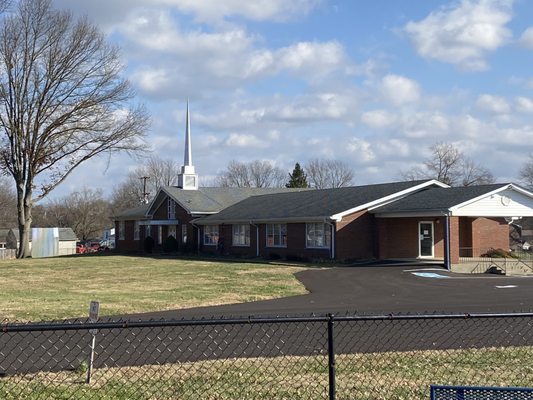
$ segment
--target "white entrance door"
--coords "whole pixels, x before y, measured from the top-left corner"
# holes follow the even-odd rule
[[[430,258],[434,257],[434,229],[433,222],[425,222],[421,221],[423,222],[419,222],[419,257],[424,258]]]

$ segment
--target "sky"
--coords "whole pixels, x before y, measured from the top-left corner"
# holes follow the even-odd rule
[[[201,183],[208,184],[231,161],[269,160],[289,173],[297,161],[304,165],[311,158],[341,159],[355,171],[354,184],[370,184],[401,180],[401,172],[418,165],[430,156],[429,146],[437,142],[452,142],[467,156],[489,169],[499,182],[517,181],[520,169],[533,150],[533,2],[528,0],[358,0],[76,0],[53,0],[55,6],[89,18],[107,35],[110,42],[120,46],[126,75],[137,92],[136,101],[145,104],[152,116],[152,126],[146,137],[154,155],[183,162],[186,101],[190,100],[193,161]],[[94,159],[79,168],[51,196],[63,196],[84,186],[103,189],[106,195],[141,162],[124,155]]]

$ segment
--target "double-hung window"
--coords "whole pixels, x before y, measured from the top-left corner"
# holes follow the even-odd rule
[[[331,229],[329,225],[324,223],[306,223],[306,248],[329,248],[331,241]]]
[[[287,224],[266,224],[266,247],[287,247]]]
[[[250,246],[250,225],[246,224],[241,224],[237,225],[232,225],[232,242],[233,246]]]
[[[204,245],[216,245],[218,244],[219,236],[219,232],[218,225],[206,225],[204,226],[204,230],[203,241]]]

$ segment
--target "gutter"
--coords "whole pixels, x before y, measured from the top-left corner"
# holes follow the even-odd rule
[[[250,220],[249,223],[250,225],[255,227],[256,229],[256,257],[259,257],[259,229],[258,225],[254,224],[254,221]]]

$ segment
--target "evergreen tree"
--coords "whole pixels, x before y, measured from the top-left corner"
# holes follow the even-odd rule
[[[294,169],[292,173],[293,174],[289,173],[290,178],[289,182],[285,185],[288,188],[307,188],[310,186],[309,185],[307,181],[307,177],[304,171],[301,167],[299,163],[296,163]]]

